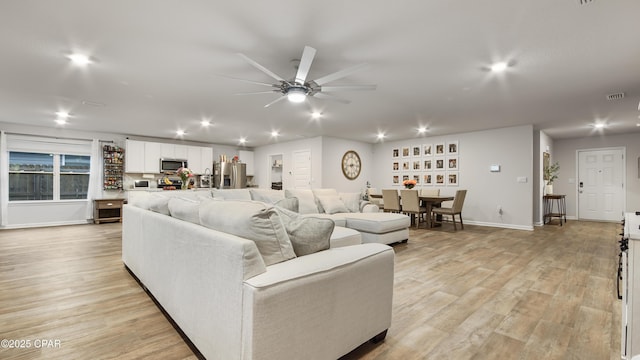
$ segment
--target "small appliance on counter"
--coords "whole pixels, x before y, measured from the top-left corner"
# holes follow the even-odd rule
[[[148,180],[135,180],[133,185],[134,189],[140,189],[149,188],[150,186],[150,184]]]
[[[182,185],[182,180],[180,179],[171,179],[165,176],[159,179],[158,178],[158,182],[157,187],[162,189],[165,190],[177,190],[181,189]]]

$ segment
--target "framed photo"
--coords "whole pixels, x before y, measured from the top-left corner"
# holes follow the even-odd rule
[[[413,163],[413,170],[420,170],[421,168],[421,161],[419,160],[414,160]]]
[[[414,145],[412,148],[412,154],[414,157],[418,157],[421,156],[421,146],[419,145]]]
[[[392,182],[393,185],[396,186],[400,184],[399,177],[399,175],[393,175]]]
[[[458,171],[454,171],[452,172],[447,172],[447,186],[458,186],[459,178],[459,173]]]
[[[408,147],[403,147],[402,150],[402,157],[409,157],[410,155],[410,148]]]
[[[420,180],[421,176],[419,175],[413,175],[413,179],[416,181],[416,185],[418,185],[422,182]]]
[[[444,161],[446,161],[443,159],[436,159],[435,162],[435,169],[445,169]]]
[[[403,182],[410,179],[410,175],[408,174],[403,174],[402,177],[401,181]]]
[[[432,160],[430,159],[428,160],[424,160],[423,165],[423,169],[426,170],[432,170]]]
[[[409,166],[409,161],[404,161],[402,164],[402,170],[404,171],[408,171],[410,169]]]
[[[435,146],[435,155],[438,155],[443,156],[445,153],[445,144],[443,143],[436,143]]]
[[[456,156],[454,157],[448,157],[447,160],[447,169],[450,170],[457,170],[458,168],[458,157]]]
[[[424,174],[423,175],[423,185],[433,185],[433,184],[432,180],[433,176],[431,172]]]
[[[396,172],[399,171],[399,163],[398,161],[394,161],[392,164],[392,171]]]
[[[422,146],[423,150],[422,152],[423,156],[432,156],[433,154],[433,145],[431,144],[423,144]]]
[[[450,141],[452,142],[447,142],[447,154],[451,155],[458,154],[459,150],[459,145],[458,141]]]
[[[435,184],[438,185],[445,185],[445,172],[436,172],[435,175]]]
[[[392,157],[394,158],[398,158],[399,156],[399,149],[397,148],[393,148],[392,151]]]

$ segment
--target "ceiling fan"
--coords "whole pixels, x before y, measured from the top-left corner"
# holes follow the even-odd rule
[[[241,95],[272,93],[276,93],[282,95],[275,100],[265,105],[267,107],[285,99],[295,103],[304,102],[307,97],[314,97],[332,100],[347,104],[351,102],[328,93],[346,91],[375,90],[377,85],[346,85],[324,86],[328,83],[342,78],[365,67],[366,63],[359,64],[337,72],[312,80],[307,80],[308,73],[316,53],[316,49],[309,46],[305,46],[294,78],[290,80],[286,80],[250,58],[242,53],[237,54],[250,64],[271,77],[277,81],[277,83],[272,84],[243,79],[233,78],[233,79],[255,84],[272,87],[270,91],[262,91],[236,94]]]

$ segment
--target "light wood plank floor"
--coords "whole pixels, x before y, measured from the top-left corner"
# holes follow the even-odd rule
[[[616,297],[614,280],[617,263],[619,224],[571,221],[564,226],[550,225],[526,231],[471,226],[454,233],[449,223],[435,231],[411,230],[409,243],[395,245],[396,263],[393,321],[385,342],[375,345],[367,343],[343,358],[352,359],[620,359],[620,302]],[[0,339],[32,340],[31,349],[0,349],[0,359],[195,359],[193,353],[153,303],[123,267],[120,257],[120,223],[0,231]],[[60,340],[60,347],[34,348],[35,339]]]

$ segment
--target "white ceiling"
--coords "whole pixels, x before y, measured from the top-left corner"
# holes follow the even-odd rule
[[[557,139],[603,134],[639,132],[640,71],[640,0],[597,0],[582,6],[578,0],[402,1],[353,1],[247,0],[243,1],[63,0],[17,0],[0,2],[0,121],[57,128],[54,112],[63,109],[73,114],[65,128],[175,139],[178,128],[186,131],[185,140],[234,145],[244,136],[249,147],[307,137],[326,135],[374,143],[379,130],[387,134],[386,141],[415,138],[418,126],[428,126],[428,136],[529,124]],[[278,96],[273,94],[239,96],[234,93],[266,90],[261,86],[228,79],[219,74],[269,83],[273,80],[236,55],[241,52],[287,79],[296,73],[290,60],[299,58],[305,44],[318,49],[308,77],[312,79],[364,62],[370,66],[329,85],[377,84],[377,90],[339,93],[351,104],[312,99],[300,105],[282,101],[268,108],[262,107]],[[95,62],[84,69],[72,66],[65,56],[74,50],[88,53]],[[493,61],[509,61],[512,65],[503,75],[486,71]],[[596,120],[606,121],[609,127],[599,132],[592,128]],[[607,101],[606,94],[624,92],[623,100]],[[312,109],[323,112],[321,120],[310,119]],[[204,116],[214,123],[206,129],[199,124]],[[272,129],[282,133],[278,140],[270,137]],[[105,104],[97,107],[82,101]]]

